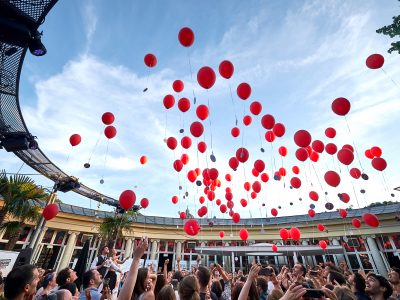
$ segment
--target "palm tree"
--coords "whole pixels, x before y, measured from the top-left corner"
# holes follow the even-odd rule
[[[127,215],[119,215],[121,216],[116,215],[115,217],[105,217],[102,223],[99,228],[99,233],[106,245],[113,247],[115,242],[117,241],[119,236],[121,236],[123,231],[127,232],[131,232],[131,222]]]
[[[25,203],[29,203],[29,200],[44,200],[48,195],[43,189],[38,187],[31,178],[23,175],[16,175],[8,177],[5,171],[3,170],[0,175],[0,195],[3,201],[3,205],[0,209],[0,225],[3,224],[6,216],[8,214],[17,218],[28,220],[30,219],[20,214],[28,211],[25,206]]]

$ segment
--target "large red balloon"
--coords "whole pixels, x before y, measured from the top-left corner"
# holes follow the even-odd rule
[[[147,66],[151,68],[156,66],[157,62],[157,59],[155,55],[151,53],[147,53],[149,54],[146,54],[144,58],[144,62],[146,65]]]
[[[174,90],[174,91],[178,93],[183,91],[184,87],[184,85],[183,81],[179,80],[175,80],[172,85],[172,86]]]
[[[336,130],[334,128],[330,127],[328,127],[327,129],[326,127],[325,134],[328,138],[334,138],[336,135]]]
[[[207,106],[203,104],[199,105],[196,109],[196,113],[197,117],[201,120],[205,120],[209,115],[209,110]]]
[[[278,137],[282,137],[285,133],[285,126],[281,123],[275,123],[272,130],[274,134]]]
[[[182,136],[181,143],[182,147],[186,149],[190,148],[192,144],[192,140],[189,138],[191,137],[185,136],[183,138]]]
[[[177,146],[177,141],[175,137],[169,137],[167,140],[167,144],[168,148],[171,148],[169,149],[174,150]]]
[[[281,239],[285,241],[286,240],[289,238],[289,231],[287,229],[283,228],[279,230],[279,232]]]
[[[345,116],[350,110],[351,106],[350,101],[345,98],[341,97],[342,98],[338,98],[333,101],[331,106],[334,113],[338,114],[336,115]]]
[[[354,156],[353,152],[346,148],[343,148],[337,152],[337,156],[339,161],[343,164],[345,165],[349,165],[353,162],[354,158]]]
[[[191,105],[190,100],[186,98],[181,98],[178,102],[178,107],[180,111],[185,112],[189,110]]]
[[[300,148],[296,150],[295,155],[298,160],[303,161],[307,160],[308,156],[308,153],[306,149],[304,148]]]
[[[352,221],[352,223],[355,228],[360,228],[361,226],[361,221],[357,218],[353,218]]]
[[[261,183],[258,181],[256,181],[252,184],[252,188],[254,192],[259,193],[261,190]]]
[[[239,234],[240,238],[244,241],[246,241],[248,239],[249,235],[248,231],[246,229],[242,228],[241,230],[240,228]]]
[[[229,166],[234,170],[236,170],[239,165],[239,162],[237,158],[235,157],[231,157],[229,161]]]
[[[163,100],[163,104],[166,109],[169,109],[173,107],[175,103],[175,99],[173,95],[168,94],[168,95],[165,96]]]
[[[190,127],[190,131],[193,136],[198,138],[199,137],[203,134],[204,130],[204,127],[202,123],[197,121],[196,121],[192,123]]]
[[[226,79],[230,79],[232,76],[234,71],[234,67],[232,63],[230,61],[226,60],[225,60],[221,62],[219,66],[219,72],[222,77]]]
[[[381,148],[380,148],[376,146],[372,147],[370,150],[371,154],[375,157],[379,157],[382,155],[382,151]]]
[[[120,194],[119,201],[121,208],[128,210],[133,207],[134,203],[135,205],[136,197],[134,191],[130,190],[125,190]]]
[[[259,115],[261,113],[262,109],[262,105],[261,103],[257,101],[253,101],[250,105],[250,112],[254,115]]]
[[[236,152],[236,157],[239,162],[244,163],[248,160],[249,156],[249,153],[247,149],[245,148],[239,148]]]
[[[265,133],[265,137],[266,141],[270,142],[271,143],[275,140],[275,136],[272,130],[270,130]]]
[[[259,173],[263,172],[265,168],[265,164],[264,161],[259,159],[258,161],[257,159],[254,163],[254,167]]]
[[[176,171],[179,172],[182,170],[183,166],[183,165],[182,161],[177,159],[177,160],[174,161],[173,166]]]
[[[372,159],[374,158],[374,156],[371,152],[371,149],[367,149],[366,151],[365,149],[365,155],[367,158]]]
[[[309,146],[311,142],[311,137],[310,133],[306,130],[298,130],[294,135],[294,140],[297,146],[298,146],[303,148]]]
[[[357,179],[361,177],[361,171],[357,168],[354,168],[350,169],[350,174],[353,178]]]
[[[69,140],[71,145],[72,146],[76,146],[80,144],[81,140],[81,136],[78,134],[75,134],[71,135]]]
[[[197,74],[197,78],[199,85],[205,89],[209,89],[214,85],[216,80],[216,76],[214,70],[210,67],[207,66],[200,68]]]
[[[194,42],[195,37],[193,32],[192,29],[188,28],[189,27],[185,27],[180,30],[178,35],[178,39],[182,46],[186,47],[190,47]]]
[[[337,187],[339,185],[341,180],[339,174],[334,171],[330,170],[332,171],[327,171],[324,176],[324,178],[327,184],[333,187]]]
[[[198,148],[199,152],[203,153],[205,152],[207,148],[207,144],[206,143],[202,141],[203,142],[199,142],[198,144]]]
[[[374,157],[371,162],[373,167],[377,170],[380,171],[384,171],[386,169],[387,165],[387,164],[386,160],[380,157]]]
[[[366,66],[371,69],[378,69],[382,67],[384,63],[384,57],[380,54],[371,54],[366,60]]]
[[[245,100],[249,98],[251,94],[251,88],[249,84],[244,82],[240,84],[239,84],[237,88],[237,94],[240,99]]]
[[[373,227],[378,227],[379,225],[379,221],[376,215],[375,215],[371,213],[366,213],[362,215],[362,218],[367,225]]]
[[[102,121],[105,125],[109,125],[113,123],[115,119],[114,115],[110,112],[105,112],[102,116]]]
[[[114,138],[116,136],[117,132],[116,128],[114,126],[110,125],[108,126],[104,129],[104,133],[107,138],[110,139]]]
[[[194,219],[190,219],[185,223],[184,227],[184,231],[189,235],[192,236],[196,236],[199,232],[201,228],[199,223]]]
[[[267,114],[262,117],[261,122],[262,126],[266,129],[273,129],[273,128],[275,124],[275,119],[272,115],[268,114]]]
[[[301,180],[297,177],[293,177],[292,179],[291,177],[290,183],[292,187],[297,189],[300,188],[301,184]]]
[[[149,200],[146,198],[142,198],[140,202],[140,206],[145,209],[146,208],[147,208],[149,204]]]
[[[58,215],[59,209],[58,204],[55,203],[47,205],[44,209],[43,208],[42,214],[45,220],[48,221],[52,219]]]
[[[292,227],[290,230],[290,234],[291,238],[295,241],[298,241],[300,239],[301,235],[301,234],[300,230],[296,227]]]
[[[325,145],[325,150],[328,154],[333,155],[337,152],[337,147],[336,145],[332,143],[329,143]]]
[[[322,141],[318,140],[314,140],[312,143],[312,148],[315,152],[322,153],[324,150],[324,143]]]

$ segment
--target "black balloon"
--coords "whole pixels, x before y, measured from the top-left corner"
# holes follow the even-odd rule
[[[335,207],[334,206],[332,203],[328,202],[325,204],[325,208],[328,210],[331,210]]]
[[[199,180],[196,181],[197,186],[201,186],[202,184],[203,183]]]
[[[84,168],[90,168],[90,163],[85,163],[84,166]]]
[[[362,179],[367,180],[369,179],[369,176],[366,174],[364,173],[361,175]]]

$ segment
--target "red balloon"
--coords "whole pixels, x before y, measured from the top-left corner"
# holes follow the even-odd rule
[[[337,147],[336,145],[332,143],[329,143],[325,145],[325,150],[328,154],[333,155],[337,152]]]
[[[285,126],[281,123],[275,123],[272,130],[273,130],[273,133],[278,137],[282,137],[285,133]]]
[[[265,133],[265,137],[266,141],[270,142],[271,143],[275,140],[275,136],[272,130],[270,130]]]
[[[301,235],[301,234],[300,230],[296,227],[292,227],[290,230],[290,234],[291,238],[295,241],[298,241],[300,239]]]
[[[264,171],[265,167],[265,165],[264,161],[259,159],[260,160],[256,160],[254,163],[254,169],[256,169],[259,173],[260,171],[260,173]]]
[[[249,235],[248,231],[246,229],[242,228],[241,230],[240,228],[239,234],[240,238],[244,241],[246,241],[248,239]]]
[[[203,104],[199,105],[196,109],[196,113],[197,117],[201,120],[205,120],[209,115],[209,110],[207,106]]]
[[[327,248],[327,244],[324,240],[320,240],[319,243],[320,248],[325,250]]]
[[[224,231],[220,231],[219,234],[219,235],[221,239],[224,238],[225,234],[225,232]]]
[[[278,215],[278,210],[274,208],[272,208],[271,211],[271,215],[275,217]]]
[[[377,170],[380,171],[386,170],[387,164],[386,160],[380,157],[374,157],[371,162],[373,167]]]
[[[278,151],[281,156],[285,157],[287,154],[287,148],[284,146],[282,146],[278,148]]]
[[[216,168],[212,168],[210,169],[209,170],[209,176],[211,180],[216,180],[218,178],[219,174],[218,170]]]
[[[239,162],[237,158],[235,157],[231,157],[229,161],[229,166],[234,170],[236,170],[239,165]]]
[[[241,199],[240,202],[242,206],[242,207],[246,207],[248,203],[247,202],[245,199]]]
[[[119,201],[121,208],[128,210],[133,207],[134,203],[135,205],[136,197],[134,191],[130,190],[125,190],[120,194]]]
[[[381,148],[380,148],[376,146],[372,147],[370,150],[371,154],[375,157],[379,157],[382,155],[382,151]]]
[[[292,179],[291,177],[290,183],[292,187],[297,189],[301,187],[301,180],[297,177],[293,177]]]
[[[308,153],[306,149],[304,148],[300,148],[296,150],[295,155],[296,157],[299,161],[303,161],[307,160],[308,156]]]
[[[215,193],[212,191],[208,191],[207,196],[207,198],[211,201],[215,199]]]
[[[324,143],[322,141],[318,140],[314,140],[312,143],[312,148],[315,152],[322,153],[324,150]]]
[[[204,153],[206,151],[207,147],[206,143],[202,141],[203,142],[199,142],[198,145],[198,151],[202,153]]]
[[[221,201],[222,200],[218,199],[217,198],[216,203],[219,207],[221,205]]]
[[[254,168],[253,167],[252,172],[253,176],[258,177],[259,176],[259,172]]]
[[[115,118],[113,114],[110,112],[105,112],[102,116],[102,122],[106,125],[110,125],[114,122]]]
[[[369,56],[368,57],[366,60],[366,66],[371,69],[378,69],[382,67],[384,63],[384,57],[380,54],[373,54]]]
[[[267,114],[263,116],[261,120],[261,123],[264,128],[269,130],[274,128],[275,123],[275,119],[272,115],[268,114]]]
[[[345,209],[339,209],[339,214],[342,218],[346,218],[348,213],[347,212]]]
[[[346,148],[343,148],[337,152],[337,156],[339,161],[343,164],[345,165],[349,165],[353,162],[354,158],[354,155],[352,151]]]
[[[149,200],[146,198],[142,198],[140,202],[140,206],[145,209],[146,208],[147,208],[149,204]]]
[[[249,156],[249,153],[247,149],[245,148],[239,148],[236,152],[236,157],[239,162],[244,163],[248,160]]]
[[[319,197],[318,193],[314,191],[311,191],[309,194],[310,199],[314,201],[318,201]]]
[[[73,147],[79,145],[81,141],[81,136],[78,134],[74,134],[72,135],[71,135],[69,140],[72,147],[73,145]]]
[[[264,183],[268,182],[269,178],[268,174],[266,173],[262,173],[260,179],[261,177],[261,179]]]
[[[189,170],[191,171],[188,171],[187,176],[188,180],[193,183],[194,182],[195,182],[197,177],[197,173],[193,170]]]
[[[45,207],[42,212],[42,215],[46,221],[48,221],[56,217],[59,211],[59,209],[58,204],[54,203],[52,204],[50,204]]]
[[[243,117],[243,124],[246,126],[250,125],[252,121],[252,117],[248,115],[247,115]]]
[[[326,127],[325,134],[328,138],[334,138],[336,135],[336,130],[334,128],[330,127],[328,127],[327,129]]]
[[[346,193],[341,193],[340,199],[345,203],[348,203],[350,200],[350,196]]]
[[[361,226],[361,221],[357,218],[353,218],[352,221],[352,223],[355,228],[360,228]]]
[[[317,152],[313,151],[310,156],[310,160],[314,162],[318,162],[319,158],[319,154]]]
[[[279,171],[279,175],[284,176],[282,177],[286,176],[287,173],[285,168],[281,167],[280,169],[279,167],[278,173]]]
[[[214,85],[216,80],[216,76],[214,70],[210,67],[207,66],[200,68],[197,74],[197,78],[199,85],[205,89],[209,89]]]
[[[183,27],[179,32],[178,37],[178,39],[182,46],[186,47],[190,47],[194,42],[195,37],[193,32],[192,29],[191,29],[187,27]]]
[[[271,247],[271,248],[273,252],[277,252],[278,250],[278,249],[277,245],[273,244]]]
[[[230,61],[226,60],[225,60],[221,62],[219,66],[219,72],[222,77],[226,79],[230,79],[232,76],[234,71],[234,67],[232,63]]]
[[[157,59],[155,55],[150,53],[149,53],[144,56],[144,62],[146,65],[147,66],[151,68],[156,66],[157,62]]]
[[[245,182],[244,185],[244,189],[247,191],[249,191],[251,187],[250,183],[249,182]]]
[[[327,184],[333,187],[337,187],[340,183],[341,180],[339,174],[334,171],[327,171],[324,176],[324,178]]]
[[[311,142],[311,136],[309,132],[305,130],[298,130],[294,135],[294,140],[297,146],[304,148],[305,147],[309,146]]]
[[[163,100],[163,104],[166,109],[169,109],[173,107],[175,103],[175,97],[169,94],[165,96]],[[190,102],[189,105],[190,107]]]
[[[190,131],[193,136],[198,138],[199,137],[203,134],[204,130],[204,128],[203,124],[197,121],[196,121],[192,123],[190,127]]]
[[[323,231],[325,230],[325,226],[322,224],[318,224],[317,226],[318,230],[322,232]]]
[[[257,101],[253,101],[250,105],[250,112],[254,115],[259,115],[261,113],[262,109],[262,105],[261,103]]]
[[[174,150],[177,146],[177,140],[173,137],[169,137],[167,140],[167,144],[168,148],[171,148],[169,149]]]
[[[227,209],[227,206],[224,204],[223,203],[220,207],[220,208],[221,213],[226,213]]]
[[[361,177],[361,171],[357,168],[354,168],[350,169],[350,174],[353,178],[357,179]]]
[[[245,100],[249,98],[251,94],[251,87],[248,83],[242,82],[244,83],[239,84],[237,88],[237,94],[240,99]]]
[[[252,199],[256,199],[257,195],[257,193],[253,191],[253,193],[252,191],[250,195]]]
[[[182,136],[181,143],[182,147],[186,149],[190,148],[192,144],[192,140],[189,138],[191,137],[185,136],[183,138]]]
[[[232,179],[232,178],[230,174],[226,174],[225,177],[225,178],[229,183]]]
[[[365,150],[365,155],[367,158],[372,159],[374,158],[374,155],[372,154],[370,149],[366,149],[368,150]]]
[[[184,87],[184,85],[183,81],[179,80],[175,80],[172,85],[172,86],[174,90],[174,91],[178,93],[183,91]]]
[[[140,158],[140,162],[142,165],[147,163],[148,159],[146,156],[141,156]]]
[[[286,240],[289,238],[289,231],[287,229],[283,228],[279,230],[281,231],[279,232],[281,239],[285,241]]]
[[[183,166],[183,165],[182,161],[177,159],[177,160],[174,161],[173,166],[176,171],[179,172],[182,170]]]
[[[104,129],[104,133],[107,138],[110,139],[114,138],[116,136],[117,132],[116,128],[114,126],[110,125],[108,126]]]
[[[294,166],[293,165],[292,170],[294,174],[299,174],[300,172],[300,170],[298,166]]]
[[[186,213],[184,212],[180,212],[180,219],[184,220],[185,218],[186,220]]]
[[[229,216],[232,217],[234,213],[233,210],[230,210],[229,212]]]
[[[179,200],[178,196],[173,196],[172,199],[171,198],[173,204],[177,204],[178,202],[178,198]]]
[[[314,210],[313,209],[309,209],[308,211],[308,215],[312,218],[315,217],[316,214]]]
[[[192,236],[196,236],[199,232],[201,228],[199,223],[194,219],[190,219],[185,223],[184,227],[184,231],[189,235]]]
[[[180,111],[185,112],[189,110],[191,105],[191,104],[189,100],[190,99],[185,98],[181,98],[178,102],[178,107]]]
[[[231,135],[236,138],[237,137],[240,135],[240,129],[237,127],[235,127],[231,129]]]
[[[337,115],[344,116],[350,111],[351,105],[349,101],[345,98],[341,97],[336,99],[332,102],[332,108],[333,112],[337,114]]]
[[[354,149],[353,146],[350,145],[350,144],[346,144],[342,146],[342,149],[347,149],[354,153]]]
[[[378,227],[379,225],[379,221],[376,215],[375,215],[371,213],[366,213],[362,215],[362,218],[367,225],[373,227]]]
[[[257,193],[259,193],[261,190],[261,183],[259,181],[255,181],[254,183],[253,181],[252,187],[253,191]]]
[[[234,213],[232,217],[233,222],[235,223],[239,223],[240,219],[240,214],[238,213]]]
[[[189,161],[189,155],[185,153],[184,152],[181,156],[181,159],[180,159],[183,164],[186,165]],[[197,175],[199,175],[198,173]]]

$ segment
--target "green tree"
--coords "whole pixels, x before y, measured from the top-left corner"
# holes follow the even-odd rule
[[[400,15],[398,16],[394,16],[393,19],[393,23],[390,25],[385,26],[377,30],[376,31],[376,32],[381,34],[388,35],[392,38],[397,37],[395,36],[400,36]],[[396,50],[400,55],[400,41],[398,41],[396,42],[391,43],[392,48],[389,48],[388,52],[391,53]]]
[[[16,175],[8,177],[5,171],[3,170],[0,175],[0,194],[3,201],[3,205],[0,209],[0,225],[4,223],[5,218],[7,214],[14,217],[18,219],[28,219],[22,214],[28,211],[27,207],[33,204],[28,201],[31,200],[45,200],[49,195],[41,188],[37,186],[33,180],[29,177],[22,175]]]
[[[105,217],[102,223],[99,228],[100,235],[103,239],[103,243],[110,247],[114,246],[115,241],[121,236],[123,231],[127,232],[131,232],[131,222],[128,216],[124,215],[117,216],[113,217]]]

